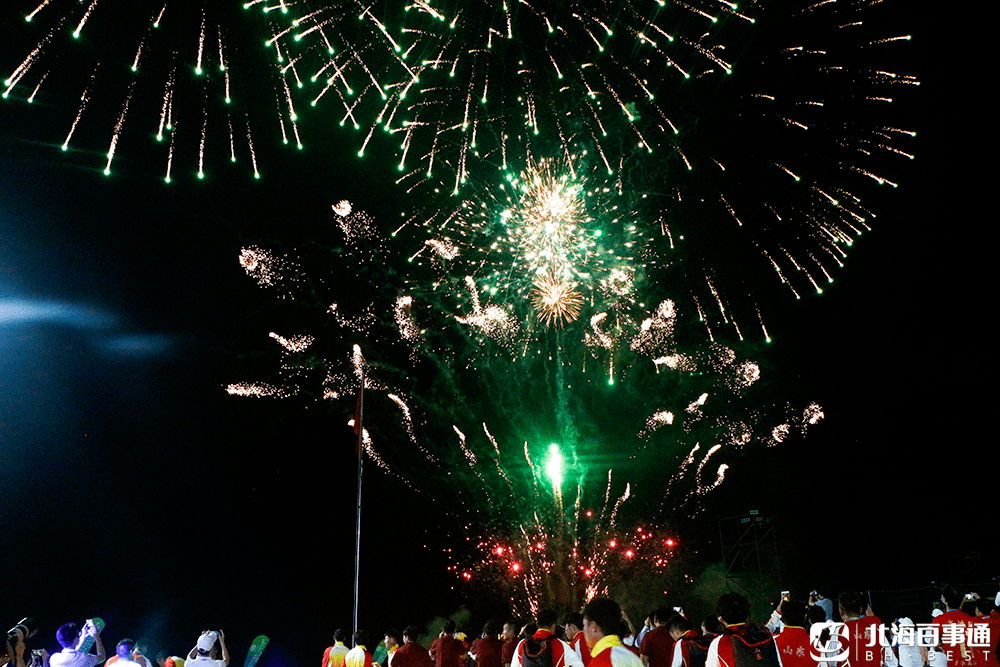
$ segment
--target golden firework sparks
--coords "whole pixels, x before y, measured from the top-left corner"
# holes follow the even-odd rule
[[[574,321],[579,315],[583,300],[582,294],[574,290],[576,283],[567,283],[550,276],[546,276],[535,281],[532,291],[532,305],[539,319],[547,325],[555,325],[561,327],[565,324]]]

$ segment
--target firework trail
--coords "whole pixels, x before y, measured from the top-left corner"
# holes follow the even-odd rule
[[[713,0],[680,3],[562,2],[538,0],[509,3],[451,1],[404,4],[305,1],[296,6],[295,26],[277,39],[308,75],[302,95],[326,115],[359,128],[360,153],[396,160],[406,192],[420,193],[409,225],[424,251],[446,250],[466,271],[492,249],[496,251],[474,276],[480,291],[490,289],[481,308],[512,303],[528,294],[542,326],[560,326],[584,314],[594,286],[588,267],[547,255],[535,232],[544,219],[561,218],[563,234],[548,235],[549,244],[593,249],[597,230],[623,265],[640,256],[647,279],[671,283],[674,299],[686,295],[685,308],[696,307],[710,336],[769,339],[759,308],[778,291],[798,297],[823,290],[875,216],[866,202],[912,155],[913,132],[900,127],[894,112],[918,82],[892,65],[910,37],[890,32],[905,10],[900,3],[872,3],[853,0],[731,3]],[[616,209],[591,197],[600,192],[617,193]],[[622,267],[622,280],[634,280],[635,265]]]
[[[462,580],[498,591],[511,603],[515,614],[533,615],[541,606],[558,602],[574,609],[596,595],[607,595],[620,578],[632,576],[662,576],[673,561],[678,541],[672,532],[662,527],[652,528],[631,524],[627,526],[617,517],[632,494],[628,483],[616,496],[612,492],[612,476],[609,471],[602,504],[593,509],[583,508],[584,489],[578,487],[575,501],[570,512],[556,511],[556,503],[540,503],[532,514],[520,523],[497,521],[476,539],[473,554],[461,559],[449,552],[452,561],[448,568],[456,573]]]
[[[345,414],[358,390],[357,354],[347,348],[362,340],[369,365],[365,377],[370,412],[385,415],[369,434],[366,450],[379,466],[416,491],[430,495],[458,522],[474,553],[452,549],[448,566],[460,579],[487,585],[504,594],[515,608],[527,611],[549,601],[580,601],[608,590],[627,567],[660,572],[671,559],[664,520],[697,515],[705,496],[720,485],[747,446],[776,446],[823,418],[819,407],[772,409],[759,392],[760,366],[720,343],[686,342],[684,316],[670,300],[648,307],[637,296],[629,312],[648,311],[629,329],[619,325],[609,335],[610,352],[584,335],[594,324],[578,319],[561,328],[537,328],[530,349],[545,353],[510,354],[511,345],[520,351],[523,339],[503,341],[470,331],[469,318],[456,317],[446,300],[471,300],[469,289],[450,295],[411,287],[435,282],[417,266],[393,284],[391,268],[407,262],[394,244],[381,243],[375,222],[346,201],[334,205],[326,242],[314,238],[315,259],[300,254],[294,259],[256,247],[243,249],[239,263],[262,287],[282,286],[279,294],[308,311],[316,329],[270,333],[280,358],[278,379],[229,385],[230,394],[247,396],[306,396]],[[323,280],[316,272],[346,270],[357,279],[378,274],[362,295],[333,301],[340,280]],[[630,506],[655,526],[637,530]],[[613,354],[616,376],[608,382],[607,355]],[[482,336],[496,349],[484,356]],[[664,511],[651,517],[648,508],[659,503]],[[391,441],[411,443],[410,447],[386,446]],[[329,264],[339,254],[340,269]]]
[[[277,138],[279,127],[287,123],[298,133],[286,77],[294,79],[294,72],[275,60],[272,46],[263,46],[260,34],[273,34],[285,25],[276,15],[243,9],[239,3],[169,0],[93,0],[83,3],[55,0],[18,0],[4,4],[2,22],[12,28],[0,53],[0,66],[9,69],[3,96],[11,106],[20,101],[33,102],[35,113],[71,128],[62,148],[69,153],[78,153],[87,158],[111,140],[103,171],[108,175],[115,152],[161,156],[164,181],[169,182],[182,170],[204,179],[221,163],[241,163],[252,177],[259,177],[252,137],[260,133]],[[274,104],[278,92],[287,103]]]
[[[895,66],[910,37],[891,28],[904,13],[900,2],[782,0],[739,4],[714,0],[662,3],[449,0],[413,3],[307,0],[295,3],[244,3],[103,0],[86,3],[24,1],[27,36],[13,41],[4,97],[62,105],[80,100],[76,115],[64,110],[74,147],[90,145],[94,133],[112,134],[114,147],[132,147],[145,119],[157,118],[167,181],[184,169],[204,179],[216,153],[247,165],[254,178],[261,177],[253,138],[268,137],[301,148],[300,114],[315,107],[323,128],[333,120],[358,130],[358,153],[398,163],[401,184],[412,197],[409,227],[418,263],[433,255],[456,260],[457,280],[472,276],[481,295],[481,311],[465,316],[511,338],[537,327],[556,327],[609,310],[593,301],[630,292],[635,279],[666,283],[680,306],[697,311],[710,338],[770,340],[764,317],[777,291],[796,297],[821,292],[843,265],[854,241],[872,226],[872,193],[913,156],[913,134],[896,119],[918,81]],[[500,245],[478,272],[469,270],[492,244],[492,232]],[[566,251],[574,241],[596,266]],[[130,99],[128,122],[115,108]],[[532,313],[510,313],[512,306],[530,304]]]

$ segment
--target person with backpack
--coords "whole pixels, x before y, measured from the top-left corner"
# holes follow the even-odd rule
[[[511,667],[584,667],[581,659],[567,642],[556,638],[555,633],[557,625],[557,615],[554,610],[546,608],[539,611],[536,617],[537,630],[519,643],[514,653],[511,663]]]
[[[704,667],[710,646],[714,640],[715,635],[702,635],[695,631],[690,621],[679,614],[672,617],[667,624],[668,631],[674,642],[672,652],[671,667]]]
[[[718,599],[716,612],[725,628],[722,634],[713,640],[706,658],[706,667],[781,667],[781,660],[773,637],[768,630],[748,622],[749,616],[749,601],[744,597],[735,593],[725,593]]]

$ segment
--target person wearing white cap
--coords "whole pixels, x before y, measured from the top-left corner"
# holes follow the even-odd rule
[[[923,667],[924,663],[925,655],[921,653],[921,648],[916,645],[916,640],[911,641],[907,639],[904,641],[899,641],[899,632],[893,639],[893,645],[898,651],[898,659],[899,667]],[[896,620],[896,626],[901,629],[910,637],[916,637],[916,627],[913,621],[908,617],[902,617]]]
[[[230,658],[228,650],[226,646],[223,631],[204,631],[199,638],[195,647],[190,653],[184,667],[225,667],[229,664]],[[221,648],[222,659],[217,659],[219,648]],[[218,647],[215,645],[218,640]]]

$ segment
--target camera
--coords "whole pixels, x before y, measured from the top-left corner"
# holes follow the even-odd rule
[[[18,642],[22,642],[36,633],[38,628],[34,619],[30,617],[25,617],[12,628],[7,631],[7,641],[11,647],[16,647]],[[6,656],[5,652],[0,654],[0,658],[5,657],[13,658],[13,656]]]
[[[7,631],[7,639],[13,646],[19,641],[23,641],[36,633],[38,629],[35,619],[29,617],[25,617],[12,628]]]

